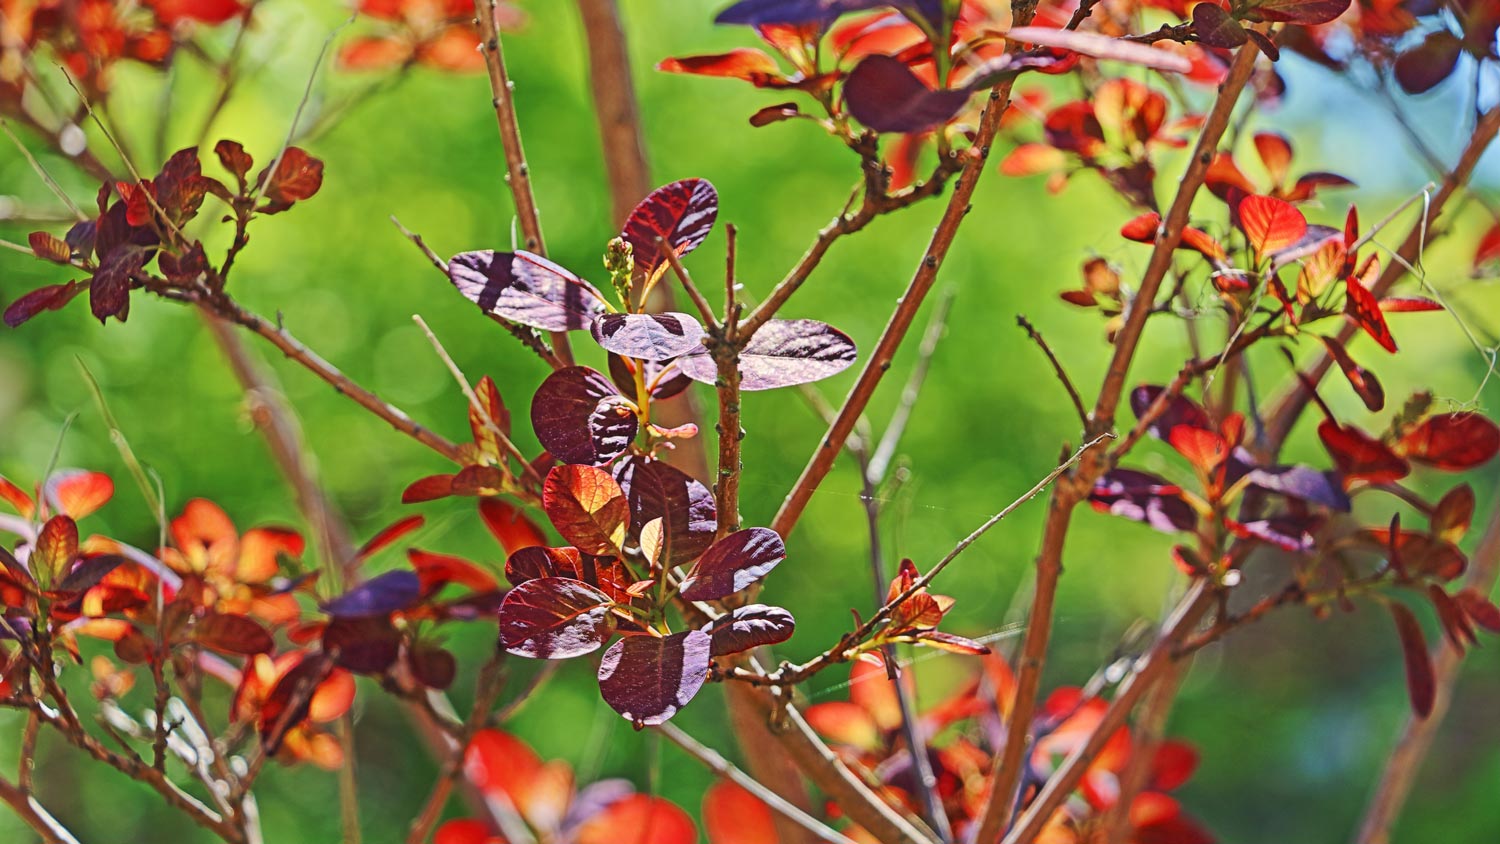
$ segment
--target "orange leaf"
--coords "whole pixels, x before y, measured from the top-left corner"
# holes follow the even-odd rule
[[[1296,208],[1281,200],[1259,195],[1250,195],[1241,200],[1238,209],[1240,227],[1258,256],[1263,257],[1297,243],[1307,232],[1307,221]]]
[[[759,87],[767,87],[784,79],[779,66],[770,56],[761,50],[750,48],[738,48],[725,53],[664,59],[657,65],[657,69],[666,72],[690,74],[740,79]]]
[[[725,780],[717,783],[709,789],[703,800],[702,816],[708,840],[716,844],[778,844],[779,840],[770,808],[761,800],[742,787],[730,781]]]

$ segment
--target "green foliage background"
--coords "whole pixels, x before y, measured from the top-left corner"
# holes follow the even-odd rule
[[[323,193],[285,215],[258,221],[231,287],[252,308],[271,315],[356,379],[454,439],[465,436],[464,402],[409,316],[422,313],[471,377],[490,373],[521,418],[544,368],[449,288],[386,219],[393,213],[442,253],[510,246],[511,212],[485,77],[418,71],[358,107],[307,146],[328,163]],[[889,504],[888,548],[925,566],[1048,471],[1077,431],[1064,395],[1037,351],[1013,324],[1021,312],[1038,324],[1086,394],[1098,383],[1108,351],[1100,318],[1057,301],[1087,255],[1103,254],[1138,279],[1148,249],[1121,241],[1116,230],[1131,213],[1087,173],[1052,197],[1038,179],[1008,180],[990,169],[939,284],[957,295],[951,322],[901,451],[909,476]],[[116,501],[84,527],[151,547],[155,523],[131,485],[78,369],[82,360],[98,378],[136,453],[159,474],[173,511],[194,495],[216,499],[242,527],[299,518],[219,353],[193,312],[138,295],[127,324],[99,327],[82,302],[0,336],[0,473],[28,483],[44,469],[69,415],[78,415],[62,442],[62,465],[106,469],[119,481]],[[1318,622],[1294,610],[1201,655],[1188,678],[1169,731],[1194,741],[1205,755],[1199,775],[1181,792],[1187,805],[1227,842],[1344,840],[1348,836],[1407,704],[1397,644],[1384,613],[1367,610]],[[748,44],[748,31],[710,27],[713,4],[625,0],[655,181],[700,175],[714,181],[724,199],[720,219],[740,226],[740,274],[750,294],[764,294],[845,200],[856,179],[855,160],[836,143],[802,121],[753,130],[745,117],[781,97],[733,82],[663,75],[650,69],[659,58]],[[555,260],[595,278],[611,226],[578,22],[573,4],[525,2],[532,23],[506,42],[549,246]],[[1182,586],[1166,554],[1172,540],[1142,527],[1081,510],[1069,542],[1048,686],[1081,683],[1112,654],[1135,622],[1159,617]],[[1338,170],[1366,185],[1309,211],[1313,221],[1338,224],[1349,199],[1358,199],[1368,225],[1427,180],[1369,96],[1288,58],[1291,96],[1272,119],[1299,138],[1299,167]],[[1492,715],[1500,680],[1494,647],[1477,651],[1400,829],[1399,841],[1491,842],[1500,826],[1500,729]],[[297,411],[324,480],[361,537],[410,512],[398,500],[405,483],[444,465],[296,367],[274,360],[274,375]],[[822,485],[765,596],[795,611],[800,629],[783,653],[799,659],[825,647],[871,599],[856,475],[844,464]],[[694,809],[709,776],[652,735],[636,735],[598,700],[588,660],[577,661],[511,724],[545,756],[569,759],[584,777],[624,776]],[[868,349],[909,278],[940,209],[933,201],[841,242],[784,313],[833,321]],[[346,13],[330,1],[264,3],[247,54],[252,70],[210,137],[235,137],[265,163],[284,136],[320,44]],[[80,761],[48,740],[39,776],[47,803],[88,842],[204,839],[135,785]],[[363,824],[369,842],[399,840],[436,772],[398,707],[364,685],[356,707]],[[942,583],[959,600],[951,626],[1006,649],[1045,507],[1037,500],[968,552]],[[1485,363],[1448,315],[1396,316],[1403,353],[1392,361],[1365,339],[1352,351],[1378,368],[1394,403],[1418,387],[1466,403],[1485,379]],[[823,429],[795,390],[748,398],[744,514],[752,525],[768,521]],[[324,842],[339,837],[335,777],[310,768],[275,770],[260,790],[268,842]],[[1468,259],[1484,215],[1470,210],[1426,259],[1427,272],[1486,344],[1499,327],[1493,286],[1467,280]],[[155,72],[129,67],[118,75],[113,113],[138,161],[151,161],[163,80]],[[498,564],[503,556],[462,499],[428,505],[420,546]],[[211,88],[192,58],[184,58],[170,108],[166,151],[192,143]],[[1181,325],[1165,319],[1151,327],[1131,381],[1167,380],[1188,352]],[[1451,156],[1461,139],[1464,92],[1451,89],[1418,106],[1438,149]],[[55,268],[0,250],[0,301],[66,277]],[[31,208],[55,205],[18,153],[0,148],[0,188]],[[697,737],[730,748],[719,689],[708,689],[678,721]],[[936,700],[969,669],[960,657],[917,658],[923,699]],[[311,113],[371,83],[325,70],[315,86]],[[492,642],[478,625],[454,636],[468,679]],[[1280,356],[1265,353],[1251,362],[1262,399],[1286,381]],[[1330,381],[1325,394],[1346,418],[1378,428],[1344,384]],[[908,347],[871,410],[882,428],[912,356]],[[701,279],[719,278],[723,229],[688,262]],[[96,189],[50,156],[46,164],[84,205]],[[1183,469],[1150,443],[1136,461],[1185,481]],[[0,761],[10,766],[20,721],[0,713]],[[1492,467],[1470,477],[1487,513],[1496,476]],[[1291,454],[1323,461],[1304,425]],[[816,388],[836,402],[852,381],[852,371]],[[1222,338],[1222,320],[1210,314],[1199,325],[1209,343]],[[25,837],[13,819],[0,814],[0,841]],[[27,225],[1,224],[0,237],[23,242]],[[1206,199],[1199,213],[1222,224],[1223,206]],[[829,676],[813,699],[842,697]],[[512,661],[516,684],[536,667]]]

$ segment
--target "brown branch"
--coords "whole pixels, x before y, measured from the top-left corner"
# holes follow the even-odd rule
[[[1083,427],[1088,428],[1088,412],[1078,391],[1059,360],[1038,330],[1034,327],[1024,315],[1016,315],[1017,324],[1026,331],[1030,339],[1039,347],[1050,363],[1058,379],[1066,391]]]
[[[594,102],[605,166],[609,181],[615,225],[622,224],[636,205],[650,190],[649,168],[643,143],[638,105],[633,85],[627,45],[616,0],[577,0],[587,45],[591,91]]]
[[[525,247],[529,251],[545,256],[546,250],[515,109],[513,85],[508,76],[496,19],[496,0],[473,0],[481,41],[480,50],[483,55],[490,79],[493,105],[496,115],[507,168],[506,182],[513,199]],[[555,332],[551,335],[554,355],[566,365],[571,365],[573,360],[566,332]]]
[[[37,834],[45,844],[78,844],[77,838],[24,789],[0,777],[0,799],[10,806],[13,812]]]
[[[423,808],[410,827],[406,844],[423,844],[432,832],[452,792],[455,782],[463,771],[467,749],[475,734],[485,725],[495,701],[504,687],[502,668],[504,651],[498,650],[480,671],[474,705],[454,742],[456,749],[442,768]]]
[[[1370,801],[1355,840],[1356,844],[1388,844],[1392,827],[1409,797],[1423,763],[1450,707],[1462,663],[1462,654],[1444,637],[1435,645],[1432,656],[1436,692],[1432,712],[1424,719],[1409,714],[1390,753]],[[1500,573],[1500,507],[1493,514],[1473,555],[1471,565],[1464,581],[1464,588],[1476,589],[1482,595],[1490,594]]]
[[[1018,662],[1016,694],[1004,746],[992,772],[992,783],[979,826],[977,841],[997,841],[1010,820],[1030,740],[1029,734],[1050,637],[1057,586],[1062,570],[1062,557],[1072,511],[1107,464],[1098,462],[1084,466],[1075,485],[1059,486],[1053,492],[1036,566],[1036,584],[1026,632]],[[1230,120],[1235,103],[1253,71],[1258,52],[1252,41],[1240,48],[1199,135],[1192,157],[1158,237],[1147,269],[1124,325],[1116,337],[1114,353],[1087,430],[1095,434],[1110,430],[1126,376],[1162,281],[1170,267],[1172,254],[1187,223],[1189,209],[1203,182],[1210,160]]]

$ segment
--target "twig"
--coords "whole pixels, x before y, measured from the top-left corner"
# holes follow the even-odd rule
[[[1066,391],[1083,426],[1087,428],[1089,423],[1087,410],[1080,395],[1059,360],[1038,330],[1031,324],[1024,315],[1016,315],[1017,325],[1025,330],[1030,338],[1041,350],[1051,364],[1058,379]]]
[[[9,805],[16,815],[37,833],[45,844],[79,844],[78,839],[25,790],[0,777],[0,799]]]
[[[508,78],[501,41],[496,22],[496,0],[473,0],[481,41],[480,46],[488,71],[491,84],[492,102],[496,115],[507,168],[506,182],[512,195],[525,247],[529,251],[545,256],[546,250],[514,105],[513,85]],[[551,336],[554,355],[566,365],[572,365],[573,359],[566,332],[553,332]]]
[[[843,844],[855,844],[851,839],[834,830],[786,800],[769,788],[736,767],[714,750],[705,746],[669,721],[656,728],[671,741],[713,771],[741,786],[782,817],[788,819],[815,836],[818,840]]]

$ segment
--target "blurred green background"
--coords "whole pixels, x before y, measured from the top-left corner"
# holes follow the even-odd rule
[[[231,286],[237,297],[285,326],[353,377],[451,438],[466,437],[463,400],[409,316],[423,314],[471,378],[488,372],[522,418],[544,367],[449,288],[387,220],[393,213],[442,254],[511,245],[512,216],[485,76],[418,71],[352,110],[307,146],[328,164],[323,192],[287,214],[258,221]],[[958,539],[1045,474],[1078,431],[1065,398],[1041,356],[1013,323],[1024,312],[1044,333],[1084,392],[1091,394],[1109,354],[1100,316],[1058,302],[1086,257],[1101,253],[1138,279],[1148,251],[1116,235],[1131,212],[1088,173],[1052,197],[1039,179],[1007,180],[990,169],[938,285],[957,294],[952,319],[901,450],[911,476],[888,505],[887,552],[928,566]],[[98,378],[136,453],[161,476],[173,511],[194,495],[216,499],[241,527],[299,517],[220,354],[194,313],[137,295],[128,324],[99,327],[82,302],[0,335],[0,473],[29,484],[44,468],[71,413],[61,464],[107,470],[119,481],[115,502],[84,526],[149,548],[156,532],[78,372],[81,359]],[[1224,842],[1336,841],[1348,838],[1407,705],[1397,642],[1383,613],[1367,610],[1318,622],[1293,610],[1202,654],[1188,678],[1169,730],[1202,749],[1203,767],[1181,796]],[[717,3],[623,0],[655,182],[706,176],[722,193],[721,219],[740,226],[740,274],[750,293],[763,295],[845,200],[857,177],[853,157],[807,122],[750,128],[747,116],[786,97],[735,82],[656,74],[658,59],[750,44],[750,32],[710,26]],[[527,1],[528,27],[505,41],[549,248],[554,259],[595,280],[611,227],[577,12],[571,3]],[[277,381],[295,407],[323,479],[361,537],[416,509],[429,518],[418,545],[499,565],[502,555],[463,499],[403,508],[399,492],[409,480],[445,469],[439,458],[389,429],[298,368],[272,360]],[[1081,683],[1113,653],[1133,623],[1159,617],[1183,586],[1166,554],[1172,539],[1137,525],[1081,511],[1069,541],[1047,686]],[[1374,95],[1288,58],[1289,97],[1252,126],[1271,120],[1298,138],[1298,170],[1336,170],[1363,184],[1308,210],[1313,221],[1339,225],[1347,201],[1358,200],[1368,225],[1427,181]],[[1398,841],[1494,842],[1500,826],[1500,726],[1493,717],[1500,663],[1492,646],[1473,653],[1455,705],[1399,829]],[[814,499],[764,597],[795,612],[800,630],[780,652],[801,659],[822,649],[871,604],[857,476],[844,460]],[[584,777],[626,776],[695,810],[709,775],[673,747],[634,733],[599,700],[589,659],[576,661],[511,723],[543,756],[569,759]],[[234,137],[265,163],[284,137],[321,44],[348,11],[328,0],[268,0],[245,52],[249,73],[210,138]],[[940,208],[932,201],[839,244],[783,314],[831,320],[869,348],[914,269]],[[49,740],[39,774],[46,802],[87,841],[207,840],[127,780],[79,761]],[[395,705],[364,685],[356,707],[364,832],[371,842],[397,841],[425,798],[436,769]],[[1037,545],[1044,503],[1035,501],[970,550],[940,584],[960,600],[947,626],[971,636],[998,634],[1010,621]],[[1475,401],[1487,363],[1448,314],[1394,317],[1401,356],[1388,360],[1364,338],[1352,350],[1377,367],[1394,404],[1419,387],[1457,404]],[[795,390],[748,398],[744,513],[749,524],[765,523],[797,475],[824,427]],[[274,770],[259,789],[268,842],[325,842],[339,838],[335,776],[305,767]],[[1468,279],[1469,256],[1486,217],[1470,207],[1424,265],[1484,345],[1500,330],[1494,285]],[[136,157],[153,165],[161,74],[128,66],[117,77],[113,114]],[[1416,103],[1419,124],[1445,157],[1466,137],[1464,81]],[[183,59],[165,149],[191,144],[211,91],[192,59]],[[1166,320],[1150,329],[1131,382],[1169,379],[1188,351],[1181,325]],[[0,147],[0,191],[30,209],[58,206],[14,149]],[[0,303],[67,275],[15,252],[0,250]],[[697,738],[731,749],[719,688],[709,688],[677,721]],[[923,655],[917,665],[924,700],[935,700],[971,667],[960,657]],[[375,81],[323,69],[309,107],[314,115]],[[464,667],[460,701],[491,636],[480,626],[453,634]],[[1286,365],[1271,349],[1251,361],[1262,398],[1282,386]],[[912,341],[871,408],[883,428],[912,356]],[[1325,394],[1345,418],[1379,429],[1343,382],[1330,381]],[[719,277],[723,228],[688,263],[705,280]],[[96,188],[55,156],[42,159],[85,206]],[[1134,463],[1182,479],[1184,470],[1149,443]],[[10,766],[20,721],[0,713],[0,761]],[[1487,514],[1497,473],[1490,466],[1470,477]],[[1289,453],[1324,461],[1304,425]],[[854,379],[852,370],[816,388],[836,402]],[[815,683],[814,700],[842,698],[834,676]],[[24,829],[0,813],[0,841],[25,840]],[[29,225],[0,222],[0,238],[23,242]],[[1220,318],[1208,315],[1199,326],[1211,343],[1223,338]],[[1385,522],[1391,504],[1370,500],[1372,522]],[[1200,213],[1221,222],[1223,206],[1206,199]],[[224,32],[206,36],[216,56],[228,46]],[[1432,491],[1451,481],[1422,475],[1415,482]],[[1076,81],[1049,83],[1065,99]],[[512,660],[518,679],[535,668]],[[1476,399],[1493,410],[1493,388]]]

